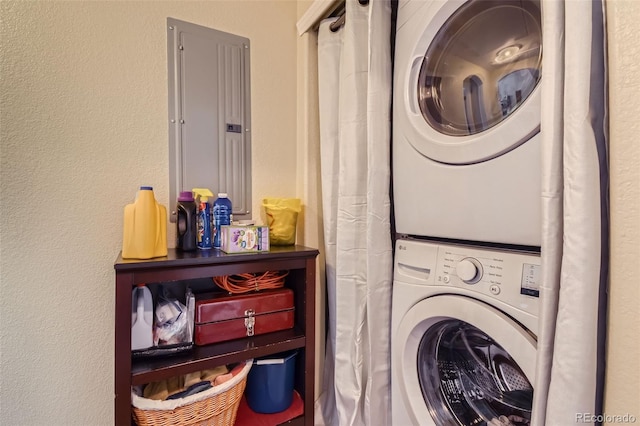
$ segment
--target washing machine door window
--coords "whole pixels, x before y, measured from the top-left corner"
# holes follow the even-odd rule
[[[458,295],[443,294],[424,299],[412,306],[403,317],[395,331],[392,360],[395,378],[400,398],[413,424],[433,426],[499,424],[499,420],[509,421],[516,426],[525,425],[531,417],[531,406],[535,384],[536,341],[534,336],[519,323],[495,307],[470,297]]]
[[[474,425],[508,420],[513,425],[528,424],[530,420],[533,395],[533,387],[512,357],[493,339],[475,327],[463,321],[450,319],[439,322],[428,329],[421,341],[418,351],[418,375],[423,397],[434,419],[439,424]]]
[[[457,136],[472,135],[492,127],[504,120],[527,99],[540,79],[541,55],[541,34],[540,11],[531,1],[499,1],[475,0],[465,4],[444,24],[427,50],[419,75],[417,93],[420,109],[425,120],[435,129],[447,135]]]

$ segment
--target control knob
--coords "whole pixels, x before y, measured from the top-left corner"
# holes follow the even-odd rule
[[[480,262],[473,258],[463,258],[456,266],[456,272],[459,278],[464,282],[468,284],[474,284],[478,282],[482,278],[483,272],[482,266]]]

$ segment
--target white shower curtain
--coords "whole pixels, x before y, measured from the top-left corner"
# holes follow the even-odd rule
[[[328,27],[335,19],[322,21],[318,36],[318,63],[322,191],[326,267],[329,319],[323,389],[317,404],[315,416],[317,424],[338,425],[390,425],[390,323],[392,260],[390,226],[390,108],[392,83],[390,45],[391,7],[389,1],[371,1],[369,5],[362,6],[355,0],[346,0],[346,24],[334,33]]]
[[[533,416],[533,425],[560,426],[578,423],[596,424],[601,422],[602,396],[604,377],[604,365],[606,306],[606,291],[608,272],[608,188],[605,49],[604,12],[601,0],[582,1],[543,0],[543,59],[542,74],[543,90],[541,131],[543,149],[543,216],[541,312]]]

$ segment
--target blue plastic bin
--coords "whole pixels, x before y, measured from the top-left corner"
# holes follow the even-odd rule
[[[296,351],[292,351],[261,358],[255,359],[252,367],[248,374],[245,392],[247,403],[252,410],[258,413],[270,414],[280,412],[285,410],[291,406],[293,400]]]

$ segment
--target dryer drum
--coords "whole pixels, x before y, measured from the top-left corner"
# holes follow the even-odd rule
[[[442,321],[430,328],[424,335],[419,346],[418,357],[418,374],[423,397],[428,406],[429,410],[437,424],[454,424],[465,425],[488,424],[501,418],[505,424],[522,425],[530,423],[533,388],[519,367],[497,342],[480,330],[462,321],[451,319]]]

